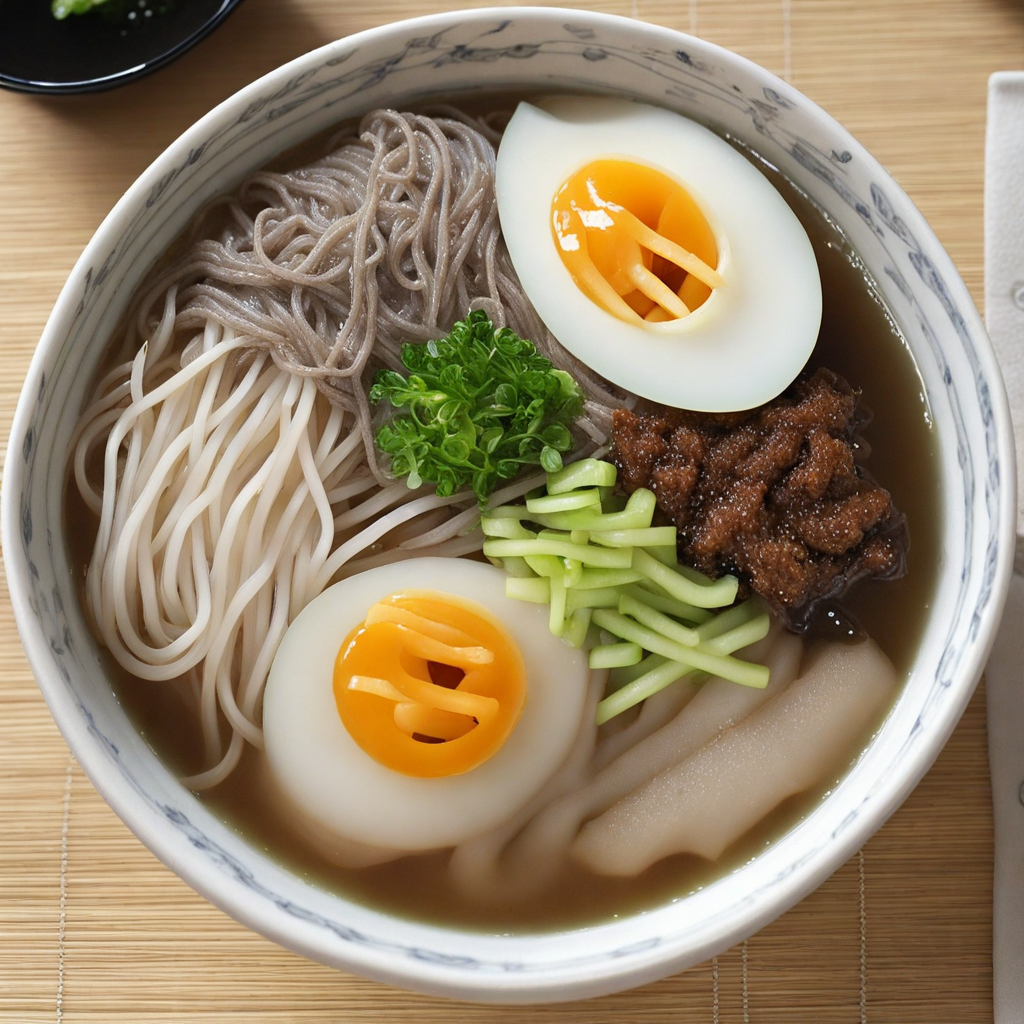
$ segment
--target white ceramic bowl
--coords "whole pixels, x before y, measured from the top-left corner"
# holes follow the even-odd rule
[[[295,951],[328,964],[408,988],[497,1003],[561,1000],[605,993],[652,980],[706,959],[759,928],[808,893],[855,851],[901,802],[932,762],[956,723],[980,674],[999,616],[1012,560],[1014,488],[1010,422],[993,354],[965,286],[921,215],[885,171],[840,126],[795,90],[762,69],[710,44],[644,23],[578,11],[513,7],[446,14],[385,26],[330,44],[271,73],[224,102],[183,135],[135,183],[99,229],[68,280],[38,346],[14,421],[3,487],[3,548],[19,629],[37,678],[61,731],[95,786],[141,840],[194,888],[236,918]],[[925,386],[940,445],[943,480],[942,565],[926,635],[909,681],[876,739],[837,789],[800,824],[748,865],[678,903],[651,912],[567,933],[517,937],[483,936],[395,919],[315,890],[251,848],[178,784],[132,727],[114,699],[77,599],[64,541],[62,501],[69,436],[108,339],[142,275],[202,204],[281,151],[343,119],[379,105],[407,104],[426,96],[486,89],[566,89],[624,93],[686,113],[748,143],[829,211],[861,254],[911,346]]]

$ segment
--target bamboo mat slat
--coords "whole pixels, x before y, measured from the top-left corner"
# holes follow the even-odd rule
[[[244,929],[200,899],[141,846],[103,803],[67,752],[29,673],[18,642],[4,585],[0,599],[0,1021],[36,1021],[224,1024],[228,1020],[504,1024],[648,1024],[691,1021],[703,1024],[971,1024],[991,1021],[991,826],[982,689],[932,771],[881,832],[809,898],[753,938],[706,965],[642,989],[581,1004],[523,1009],[468,1007],[400,992],[306,962]],[[588,5],[693,32],[738,51],[784,76],[837,117],[885,164],[924,211],[980,303],[982,291],[983,144],[986,78],[994,70],[1024,68],[1024,8],[1008,0],[628,0]],[[408,0],[338,3],[331,0],[248,0],[218,33],[173,66],[126,89],[96,96],[46,99],[0,92],[0,441],[3,445],[32,348],[67,273],[98,223],[127,186],[157,153],[210,107],[253,78],[298,54],[344,34],[445,6]]]

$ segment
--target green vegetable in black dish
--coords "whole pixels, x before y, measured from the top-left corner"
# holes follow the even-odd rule
[[[377,374],[370,392],[371,402],[388,401],[397,412],[375,435],[379,449],[391,457],[391,470],[396,477],[407,476],[410,488],[433,482],[439,496],[450,496],[469,486],[482,506],[500,481],[512,479],[524,466],[539,466],[550,473],[562,468],[562,455],[574,446],[570,428],[582,409],[583,393],[569,374],[557,369],[529,342],[505,327],[497,330],[483,311],[473,311],[444,338],[424,344],[403,344],[401,357],[409,376],[386,369]]]
[[[51,10],[55,19],[63,20],[72,15],[84,15],[94,11],[107,25],[124,29],[148,24],[176,9],[180,0],[51,0]]]
[[[84,14],[107,2],[107,0],[52,0],[51,9],[55,18],[62,20],[72,14]]]

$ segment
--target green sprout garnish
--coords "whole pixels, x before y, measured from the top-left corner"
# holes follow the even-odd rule
[[[387,369],[377,373],[369,396],[373,403],[388,400],[397,413],[377,431],[376,442],[380,450],[391,457],[391,471],[396,477],[407,476],[410,488],[431,482],[443,498],[470,486],[482,506],[499,482],[516,476],[524,466],[539,466],[550,473],[562,469],[562,454],[573,449],[571,427],[583,407],[583,393],[569,374],[555,368],[533,345],[506,328],[497,330],[484,312],[476,310],[454,326],[447,337],[424,344],[403,344],[401,357],[409,376]]]

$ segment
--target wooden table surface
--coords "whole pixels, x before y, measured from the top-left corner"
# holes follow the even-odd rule
[[[931,773],[882,831],[813,895],[755,937],[712,962],[637,991],[576,1004],[530,1009],[480,1008],[403,993],[307,962],[237,925],[188,889],[129,834],[71,759],[32,680],[18,641],[5,586],[0,594],[0,1020],[88,1022],[350,1021],[355,1022],[612,1022],[616,1024],[769,1022],[966,1024],[991,1021],[991,824],[982,690]],[[847,126],[891,171],[928,217],[980,305],[983,267],[983,150],[987,75],[996,70],[1024,68],[1024,3],[1002,0],[597,0],[598,9],[663,24],[729,47],[787,78]],[[93,97],[42,98],[0,91],[0,437],[5,438],[32,350],[65,277],[96,226],[130,182],[185,128],[233,91],[290,58],[338,37],[393,20],[444,9],[428,0],[247,0],[219,31],[177,63],[133,85]]]

